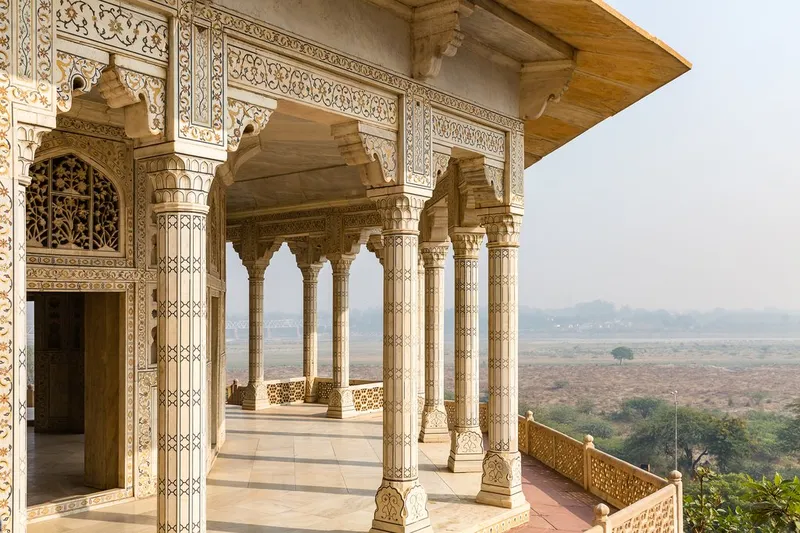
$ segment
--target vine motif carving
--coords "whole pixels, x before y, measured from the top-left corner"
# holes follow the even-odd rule
[[[434,140],[443,141],[450,144],[503,160],[505,159],[505,136],[503,132],[489,129],[462,119],[440,112],[434,111],[432,120]]]
[[[365,89],[328,76],[318,71],[292,64],[276,55],[261,51],[252,51],[236,45],[228,45],[228,80],[250,88],[257,88],[319,106],[327,107],[357,118],[369,120],[393,128],[397,128],[397,101],[390,96]]]
[[[56,15],[55,21],[57,30],[66,34],[73,35],[117,49],[152,59],[166,62],[168,58],[168,25],[166,21],[142,10],[98,0],[57,0]]]
[[[265,128],[274,109],[272,109],[233,98],[227,97],[228,104],[227,108],[228,114],[228,118],[226,126],[227,132],[227,151],[236,151],[245,133],[257,134]]]
[[[73,250],[119,251],[120,239],[120,219],[119,196],[113,183],[97,169],[72,154],[37,162],[31,168],[32,181],[27,191],[27,238],[29,247],[58,248]]]
[[[71,108],[73,95],[73,91],[88,92],[98,82],[106,64],[93,60],[58,51],[56,55],[56,62],[57,70],[55,74],[55,83],[57,96],[56,100],[58,109],[63,112]]]

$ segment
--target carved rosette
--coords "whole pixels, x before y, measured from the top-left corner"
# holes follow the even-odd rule
[[[421,442],[450,442],[448,422],[444,404],[444,311],[445,307],[444,296],[444,268],[449,246],[445,244],[423,243],[421,254],[424,264],[424,290],[423,294],[424,306],[424,371],[425,399],[420,436]]]
[[[346,123],[335,125],[331,128],[331,135],[337,140],[341,154],[347,164],[353,166],[360,166],[361,178],[363,184],[368,187],[380,187],[397,183],[397,133],[356,121]]]
[[[144,138],[164,135],[166,126],[166,80],[158,77],[145,74],[117,66],[105,70],[101,76],[99,88],[109,107],[114,108],[125,108],[125,130],[127,135],[133,138]]]
[[[275,102],[270,106],[258,105],[234,98],[228,96],[227,103],[227,116],[226,121],[227,143],[227,150],[232,152],[237,150],[244,134],[251,134],[255,135],[261,132],[266,126],[275,108]]]
[[[454,251],[455,299],[454,313],[455,327],[455,418],[451,435],[451,447],[447,467],[454,472],[480,472],[483,455],[483,442],[480,427],[479,384],[479,289],[478,264],[479,252],[484,238],[483,233],[478,227],[463,231],[453,231],[450,235]]]
[[[73,96],[88,92],[97,84],[103,71],[107,65],[101,62],[60,51],[56,55],[56,69],[54,79],[56,90],[56,99],[57,109],[63,113],[71,109]]]

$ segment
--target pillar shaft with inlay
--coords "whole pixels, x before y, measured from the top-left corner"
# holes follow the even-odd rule
[[[349,355],[349,272],[354,256],[348,255],[341,255],[330,259],[333,273],[333,328],[332,332],[333,354],[333,386],[329,401],[327,416],[333,418],[347,418],[356,414],[353,399],[353,393],[350,388]]]
[[[424,260],[424,275],[425,357],[424,361],[425,381],[425,398],[420,435],[420,442],[450,442],[447,416],[444,404],[444,279],[444,268],[449,246],[445,244],[425,243],[422,246],[422,256]]]
[[[316,264],[301,267],[303,279],[303,374],[306,379],[306,385],[305,402],[311,403],[316,401],[316,390],[314,386],[314,382],[317,376],[318,358],[317,313],[317,300],[318,274],[321,269],[321,265]]]
[[[419,432],[417,402],[417,350],[415,346],[418,323],[418,252],[419,218],[425,199],[411,194],[396,194],[374,198],[382,220],[384,279],[384,331],[383,354],[384,396],[383,423],[383,479],[375,497],[376,507],[371,532],[431,532],[426,492],[419,482],[418,467],[418,438]]]
[[[481,217],[481,223],[487,232],[488,262],[488,309],[489,313],[488,336],[488,377],[489,395],[488,414],[489,446],[483,462],[481,489],[477,497],[477,502],[508,508],[515,508],[527,504],[521,486],[521,460],[518,448],[518,286],[518,254],[520,217],[509,214],[493,214]]]
[[[247,410],[260,410],[269,406],[267,388],[264,382],[264,341],[263,337],[264,325],[264,312],[263,308],[264,294],[264,276],[267,265],[263,262],[254,262],[247,265],[249,288],[249,314],[248,365],[249,373],[248,384],[243,392],[242,401],[242,409]]]
[[[206,528],[206,410],[208,406],[206,384],[206,235],[207,195],[219,162],[176,153],[170,153],[143,160],[153,185],[155,201],[153,208],[157,220],[158,378],[158,473],[157,520],[159,532],[181,531],[204,533]]]
[[[452,423],[451,444],[448,467],[452,472],[481,472],[484,454],[482,433],[480,428],[479,381],[479,317],[478,313],[479,295],[478,262],[480,248],[484,237],[481,228],[471,228],[450,233],[454,252],[454,334],[455,348],[454,352],[455,380],[455,419]]]
[[[422,400],[426,394],[425,379],[425,320],[424,304],[425,300],[425,262],[420,252],[418,266],[418,298],[420,313],[418,314],[417,331],[417,337],[418,381],[418,393]]]

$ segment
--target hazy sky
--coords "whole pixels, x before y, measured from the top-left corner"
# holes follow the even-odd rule
[[[800,242],[793,240],[800,227],[800,96],[800,50],[794,39],[800,14],[800,1],[771,0],[757,4],[743,0],[611,0],[613,7],[684,55],[694,66],[692,71],[556,151],[526,171],[526,211],[521,238],[520,295],[523,305],[547,308],[568,306],[582,301],[602,299],[638,307],[678,310],[715,308],[800,308]],[[266,274],[265,301],[266,311],[301,312],[302,280],[286,245],[275,256]],[[374,256],[363,248],[351,270],[351,308],[381,307],[381,268]],[[228,313],[246,310],[248,280],[236,253],[228,249]],[[331,309],[330,268],[327,264],[320,274],[320,309]],[[452,306],[452,269],[447,270],[447,306]],[[486,274],[485,252],[480,273]]]

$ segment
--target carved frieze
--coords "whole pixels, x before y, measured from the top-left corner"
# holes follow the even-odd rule
[[[503,131],[494,130],[467,120],[434,109],[432,118],[433,134],[433,141],[446,145],[460,148],[491,157],[501,161],[505,161],[506,151],[506,137]]]

